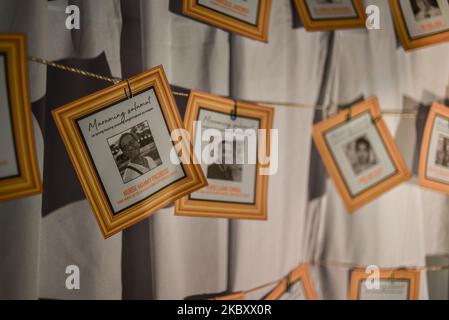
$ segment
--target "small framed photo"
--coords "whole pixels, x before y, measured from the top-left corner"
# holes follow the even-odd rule
[[[295,0],[295,4],[305,28],[309,31],[325,31],[338,29],[359,28],[365,28],[366,20],[365,10],[361,0]]]
[[[378,278],[374,277],[374,273],[367,273],[365,269],[355,269],[351,271],[351,275],[349,293],[349,300],[419,300],[420,280],[420,272],[416,270],[401,269],[399,270],[380,270]]]
[[[198,165],[191,159],[190,164],[180,161],[176,147],[180,147],[184,150],[189,150],[189,146],[185,144],[187,137],[183,137],[179,143],[173,142],[171,133],[178,129],[183,129],[181,119],[163,69],[159,66],[130,79],[59,108],[53,112],[53,116],[84,190],[104,236],[108,237],[147,217],[160,208],[191,192],[207,185],[207,181]]]
[[[447,41],[449,41],[449,2],[446,0],[401,0],[397,1],[390,1],[393,18],[402,44],[405,50],[410,50]]]
[[[404,161],[387,127],[382,118],[377,98],[372,98],[353,106],[346,110],[314,126],[313,131],[313,139],[330,176],[334,182],[349,212],[356,210],[371,200],[410,178],[411,174]]]
[[[440,192],[449,193],[449,108],[439,103],[434,103],[429,113],[424,132],[420,155],[419,174],[419,183],[423,186]]]
[[[190,194],[176,201],[175,215],[188,216],[240,219],[267,220],[268,175],[262,173],[269,168],[270,132],[272,126],[274,109],[246,103],[236,103],[232,100],[211,95],[197,91],[191,91],[185,118],[185,125],[193,143],[195,158],[201,160],[201,166],[208,180],[208,186]],[[237,114],[235,118],[231,116],[235,108]],[[262,159],[260,155],[267,155],[267,159]]]
[[[265,297],[265,300],[317,300],[317,295],[313,284],[308,265],[307,264],[303,264],[292,272],[289,276],[285,279],[270,293]]]
[[[0,143],[1,147],[0,154],[0,202],[41,193],[42,187],[36,154],[32,118],[32,112],[29,99],[26,44],[25,34],[0,34]]]
[[[185,15],[201,21],[229,31],[234,32],[258,41],[268,42],[268,36],[269,20],[271,5],[271,0],[228,0],[224,1],[220,0],[183,0],[183,12]]]

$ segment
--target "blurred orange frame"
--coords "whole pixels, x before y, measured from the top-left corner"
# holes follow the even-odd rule
[[[431,109],[426,122],[422,143],[421,147],[419,167],[419,184],[424,187],[449,194],[449,182],[445,183],[441,181],[427,177],[427,167],[428,161],[429,151],[433,130],[437,116],[442,117],[449,122],[449,108],[446,106],[439,103],[434,103]]]
[[[32,112],[29,98],[27,60],[26,38],[24,34],[0,34],[0,55],[4,56],[6,72],[9,103],[10,113],[17,163],[19,174],[15,176],[0,178],[0,202],[37,194],[42,193],[42,186],[36,153],[32,117]]]
[[[412,39],[410,36],[403,12],[402,7],[401,9],[400,1],[396,0],[390,0],[390,5],[394,22],[400,39],[403,47],[406,51],[415,49],[447,41],[449,41],[449,30],[429,35],[422,36],[415,39]]]
[[[377,98],[375,97],[357,104],[341,112],[334,116],[315,125],[312,130],[313,139],[325,166],[329,174],[336,186],[350,214],[370,201],[410,178],[411,174],[396,145],[394,140],[382,118]],[[345,124],[351,117],[354,118],[364,113],[369,113],[380,137],[384,144],[386,150],[389,154],[392,162],[396,169],[395,174],[353,197],[346,183],[343,175],[329,148],[325,138],[326,133],[341,125]]]
[[[408,300],[419,300],[420,272],[416,270],[409,270],[385,269],[380,271],[379,276],[380,280],[408,281],[409,285],[408,290]],[[360,300],[360,286],[364,283],[362,282],[372,276],[373,274],[367,273],[365,269],[358,268],[351,271],[351,275],[350,286],[348,296],[349,300]]]

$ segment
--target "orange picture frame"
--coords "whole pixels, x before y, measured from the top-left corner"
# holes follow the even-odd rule
[[[437,119],[445,122],[449,131],[449,107],[437,102],[433,104],[428,116],[425,127],[421,146],[419,168],[418,177],[419,175],[419,184],[424,187],[430,189],[448,194],[449,194],[449,170],[446,171],[443,166],[431,168],[435,173],[435,177],[430,177],[428,174],[429,167],[430,147],[432,140]],[[448,176],[447,183],[443,179],[444,175]],[[437,175],[441,175],[441,179],[437,179]],[[449,140],[449,134],[446,135],[447,139]]]
[[[67,150],[88,200],[92,208],[105,239],[140,221],[179,198],[208,185],[200,166],[194,164],[193,154],[188,164],[180,162],[184,173],[184,177],[173,182],[159,190],[150,196],[124,209],[117,215],[113,208],[88,148],[85,143],[78,122],[82,119],[116,105],[141,93],[153,90],[161,110],[168,133],[178,129],[184,129],[173,95],[162,66],[159,66],[135,76],[127,80],[61,107],[53,111],[53,116]],[[187,137],[182,137],[182,144],[178,144],[184,151],[191,147],[186,145]]]
[[[10,120],[15,154],[15,158],[17,169],[17,174],[12,175],[8,175],[0,179],[0,202],[6,201],[42,193],[42,185],[36,152],[32,118],[32,113],[29,94],[27,63],[27,59],[26,38],[24,34],[0,34],[0,54],[3,58],[5,65],[6,75],[5,79],[8,93],[7,95]]]
[[[449,30],[435,33],[434,34],[426,35],[413,39],[410,34],[400,2],[397,0],[390,0],[390,6],[395,26],[399,37],[403,47],[407,51],[412,50],[444,42],[449,41]]]
[[[312,130],[313,139],[329,175],[337,188],[349,213],[353,213],[357,209],[401,183],[408,180],[412,175],[399,151],[385,123],[382,118],[382,114],[379,106],[378,99],[375,97],[359,103],[315,125]],[[348,124],[359,117],[370,115],[372,123],[379,140],[383,143],[383,148],[388,155],[390,160],[390,165],[394,167],[394,173],[355,194],[351,193],[345,176],[332,153],[329,145],[326,141],[325,136],[331,133],[334,129],[342,127]],[[370,178],[366,177],[362,183],[369,184]]]
[[[345,18],[313,19],[309,6],[305,0],[295,0],[295,5],[304,26],[307,31],[329,31],[338,29],[365,28],[366,22],[366,17],[365,10],[363,4],[361,0],[352,0],[352,3],[357,16],[356,18]]]
[[[188,195],[176,201],[175,210],[175,216],[184,216],[236,219],[261,220],[267,220],[267,212],[268,176],[258,174],[262,166],[257,160],[256,169],[256,176],[254,184],[255,192],[255,201],[251,204],[231,202],[193,199]],[[233,101],[233,100],[212,95],[203,92],[192,90],[190,94],[186,114],[184,120],[186,128],[193,142],[195,135],[194,123],[198,120],[200,109],[219,113],[229,115],[234,111],[234,107],[237,107],[237,117],[242,117],[252,119],[259,121],[259,129],[266,129],[266,153],[270,154],[270,134],[269,130],[272,128],[274,113],[273,108],[246,103]]]
[[[408,300],[419,300],[420,276],[420,272],[416,270],[406,269],[402,269],[398,270],[394,269],[384,269],[379,271],[379,280],[406,281],[408,282]],[[363,282],[372,276],[369,272],[368,274],[365,269],[356,268],[351,271],[350,284],[348,295],[348,300],[360,300],[360,289]]]
[[[271,5],[271,0],[259,0],[258,10],[256,23],[252,24],[232,16],[222,11],[208,7],[199,3],[198,0],[183,0],[183,14],[198,20],[212,25],[241,35],[252,39],[264,42],[268,42],[269,21]],[[223,5],[221,1],[215,1],[214,4],[219,7]],[[238,5],[234,4],[232,7],[223,9],[231,10]],[[226,4],[232,4],[232,0],[230,1],[226,1]]]

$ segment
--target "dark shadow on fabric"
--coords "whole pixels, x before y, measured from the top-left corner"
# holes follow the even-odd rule
[[[42,98],[36,101],[31,104],[32,112],[36,119],[39,125],[39,126],[43,136],[44,135],[45,125],[45,120],[46,108],[47,100],[45,94]]]
[[[153,290],[154,284],[151,263],[151,258],[152,254],[150,241],[151,237],[150,231],[151,217],[149,217],[122,232],[122,299],[127,300],[149,300],[154,299]],[[122,19],[123,19],[120,49],[122,72],[123,78],[129,78],[140,73],[144,70],[141,53],[142,53],[140,19],[140,0],[121,0]]]
[[[183,0],[169,0],[169,11],[171,11],[171,12],[179,15],[183,15],[182,9],[183,5]]]
[[[299,29],[304,27],[298,11],[295,4],[295,0],[290,0],[291,9],[292,15],[293,28],[295,29]]]
[[[173,92],[175,92],[183,94],[183,95],[174,95],[175,100],[182,119],[184,119],[185,113],[186,113],[187,105],[189,98],[188,96],[184,96],[184,93],[185,94],[190,95],[191,90],[177,86],[171,85],[171,88]]]
[[[74,202],[85,199],[85,196],[56,126],[52,118],[51,111],[61,106],[109,86],[109,83],[92,78],[54,68],[47,67],[47,85],[46,106],[41,110],[45,110],[45,114],[42,121],[44,128],[43,132],[45,149],[44,154],[44,184],[42,216],[45,216],[57,209]],[[89,71],[107,76],[111,74],[104,52],[96,58],[83,60],[79,59],[67,59],[56,61],[60,64]]]

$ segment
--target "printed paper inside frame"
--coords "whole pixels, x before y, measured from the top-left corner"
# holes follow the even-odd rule
[[[0,181],[0,202],[37,194],[42,193],[42,187],[36,152],[30,101],[29,100],[26,43],[26,38],[24,34],[0,34],[0,56],[2,65],[0,67],[5,69],[1,76],[4,77],[1,81],[4,92],[0,92],[0,98],[3,102],[1,107],[6,109],[1,110],[0,129],[1,135],[5,137],[9,136],[10,140],[8,144],[11,150],[8,151],[6,145],[2,145],[5,158],[0,160],[6,167],[12,161],[16,163],[12,166],[10,164]]]
[[[250,0],[258,2],[258,11],[256,21],[254,24],[232,16],[223,10],[227,9],[232,11],[234,9],[222,8],[220,12],[218,8],[207,7],[199,3],[200,0],[183,0],[183,12],[185,15],[204,22],[229,31],[237,33],[257,41],[268,42],[269,21],[271,5],[271,0]],[[215,6],[219,5],[211,0],[208,2],[213,2]],[[234,0],[230,0],[231,4]]]
[[[184,177],[164,187],[149,197],[137,203],[115,215],[94,165],[77,124],[80,119],[93,114],[119,102],[127,100],[129,95],[128,83],[124,81],[120,83],[68,104],[52,112],[53,116],[61,135],[85,193],[89,201],[104,237],[107,238],[120,231],[142,220],[180,197],[207,185],[207,181],[198,165],[181,163],[184,173]],[[134,96],[153,88],[169,133],[178,128],[183,128],[182,121],[162,66],[161,65],[129,79],[129,85]],[[190,147],[185,144],[188,140],[184,136],[181,144],[177,144],[185,151]],[[190,163],[194,163],[193,158]]]
[[[286,279],[282,280],[280,284],[271,292],[266,296],[264,300],[280,300],[284,294],[288,294],[287,290],[289,285],[291,287],[297,284],[301,284],[304,291],[304,295],[306,300],[317,300],[318,298],[316,291],[313,284],[308,264],[302,264],[289,275]]]
[[[441,192],[449,194],[449,111],[448,107],[439,103],[434,103],[429,113],[424,132],[420,154],[419,173],[419,182],[421,186]]]
[[[255,179],[254,203],[250,204],[242,203],[233,203],[191,199],[190,195],[179,199],[176,203],[175,210],[175,214],[179,216],[207,217],[214,218],[238,219],[257,220],[267,220],[268,175],[259,175],[260,168],[267,168],[257,161]],[[208,111],[218,112],[225,115],[230,118],[231,113],[234,109],[235,104],[233,100],[219,97],[193,90],[190,95],[184,122],[193,142],[195,136],[194,125],[194,121],[197,121],[201,109]],[[266,129],[266,150],[267,158],[270,153],[270,130],[272,127],[274,111],[272,108],[237,102],[237,117],[249,118],[259,120],[259,129]],[[259,147],[262,142],[258,141]]]
[[[379,273],[379,280],[390,281],[394,282],[395,281],[407,282],[408,289],[407,300],[419,300],[420,280],[420,273],[418,270],[408,269],[381,269]],[[371,273],[367,273],[365,269],[360,268],[356,268],[351,270],[350,283],[348,293],[348,300],[360,300],[361,296],[361,287],[364,281],[373,276]]]
[[[404,50],[408,51],[444,42],[449,41],[449,25],[447,26],[447,30],[439,32],[431,33],[427,35],[420,36],[415,39],[412,38],[410,34],[400,1],[401,0],[390,0],[390,5],[395,26],[400,39]],[[447,4],[446,11],[446,24],[449,24],[449,4]]]
[[[357,104],[341,112],[334,116],[315,125],[312,130],[313,139],[329,175],[333,181],[349,213],[353,213],[354,211],[401,183],[408,180],[411,176],[411,173],[402,157],[388,128],[382,118],[377,98],[375,97]],[[337,146],[327,143],[325,136],[334,133],[336,129],[344,128],[349,124],[355,125],[355,121],[359,121],[363,118],[366,123],[363,132],[370,130],[373,138],[374,138],[382,143],[378,145],[374,145],[369,136],[365,137],[371,144],[371,150],[377,149],[382,151],[383,156],[375,161],[371,167],[367,166],[364,167],[365,176],[356,173],[356,168],[351,166],[349,156],[344,160],[333,155],[331,149]],[[354,176],[352,182],[360,189],[357,194],[352,194],[347,179],[351,173]],[[351,141],[357,141],[364,136],[357,133],[350,133]],[[346,178],[339,163],[348,163],[347,167]],[[377,175],[374,177],[374,172],[370,173],[371,168],[376,168]],[[391,171],[388,175],[383,176],[384,173]],[[380,155],[373,152],[375,157]],[[346,152],[342,148],[341,153]]]
[[[307,3],[307,0],[295,0],[295,5],[304,26],[307,31],[330,31],[338,29],[345,29],[366,28],[366,19],[367,19],[364,6],[361,0],[350,0],[354,13],[357,17],[337,17],[339,16],[328,18],[313,18],[311,11],[311,9]]]

